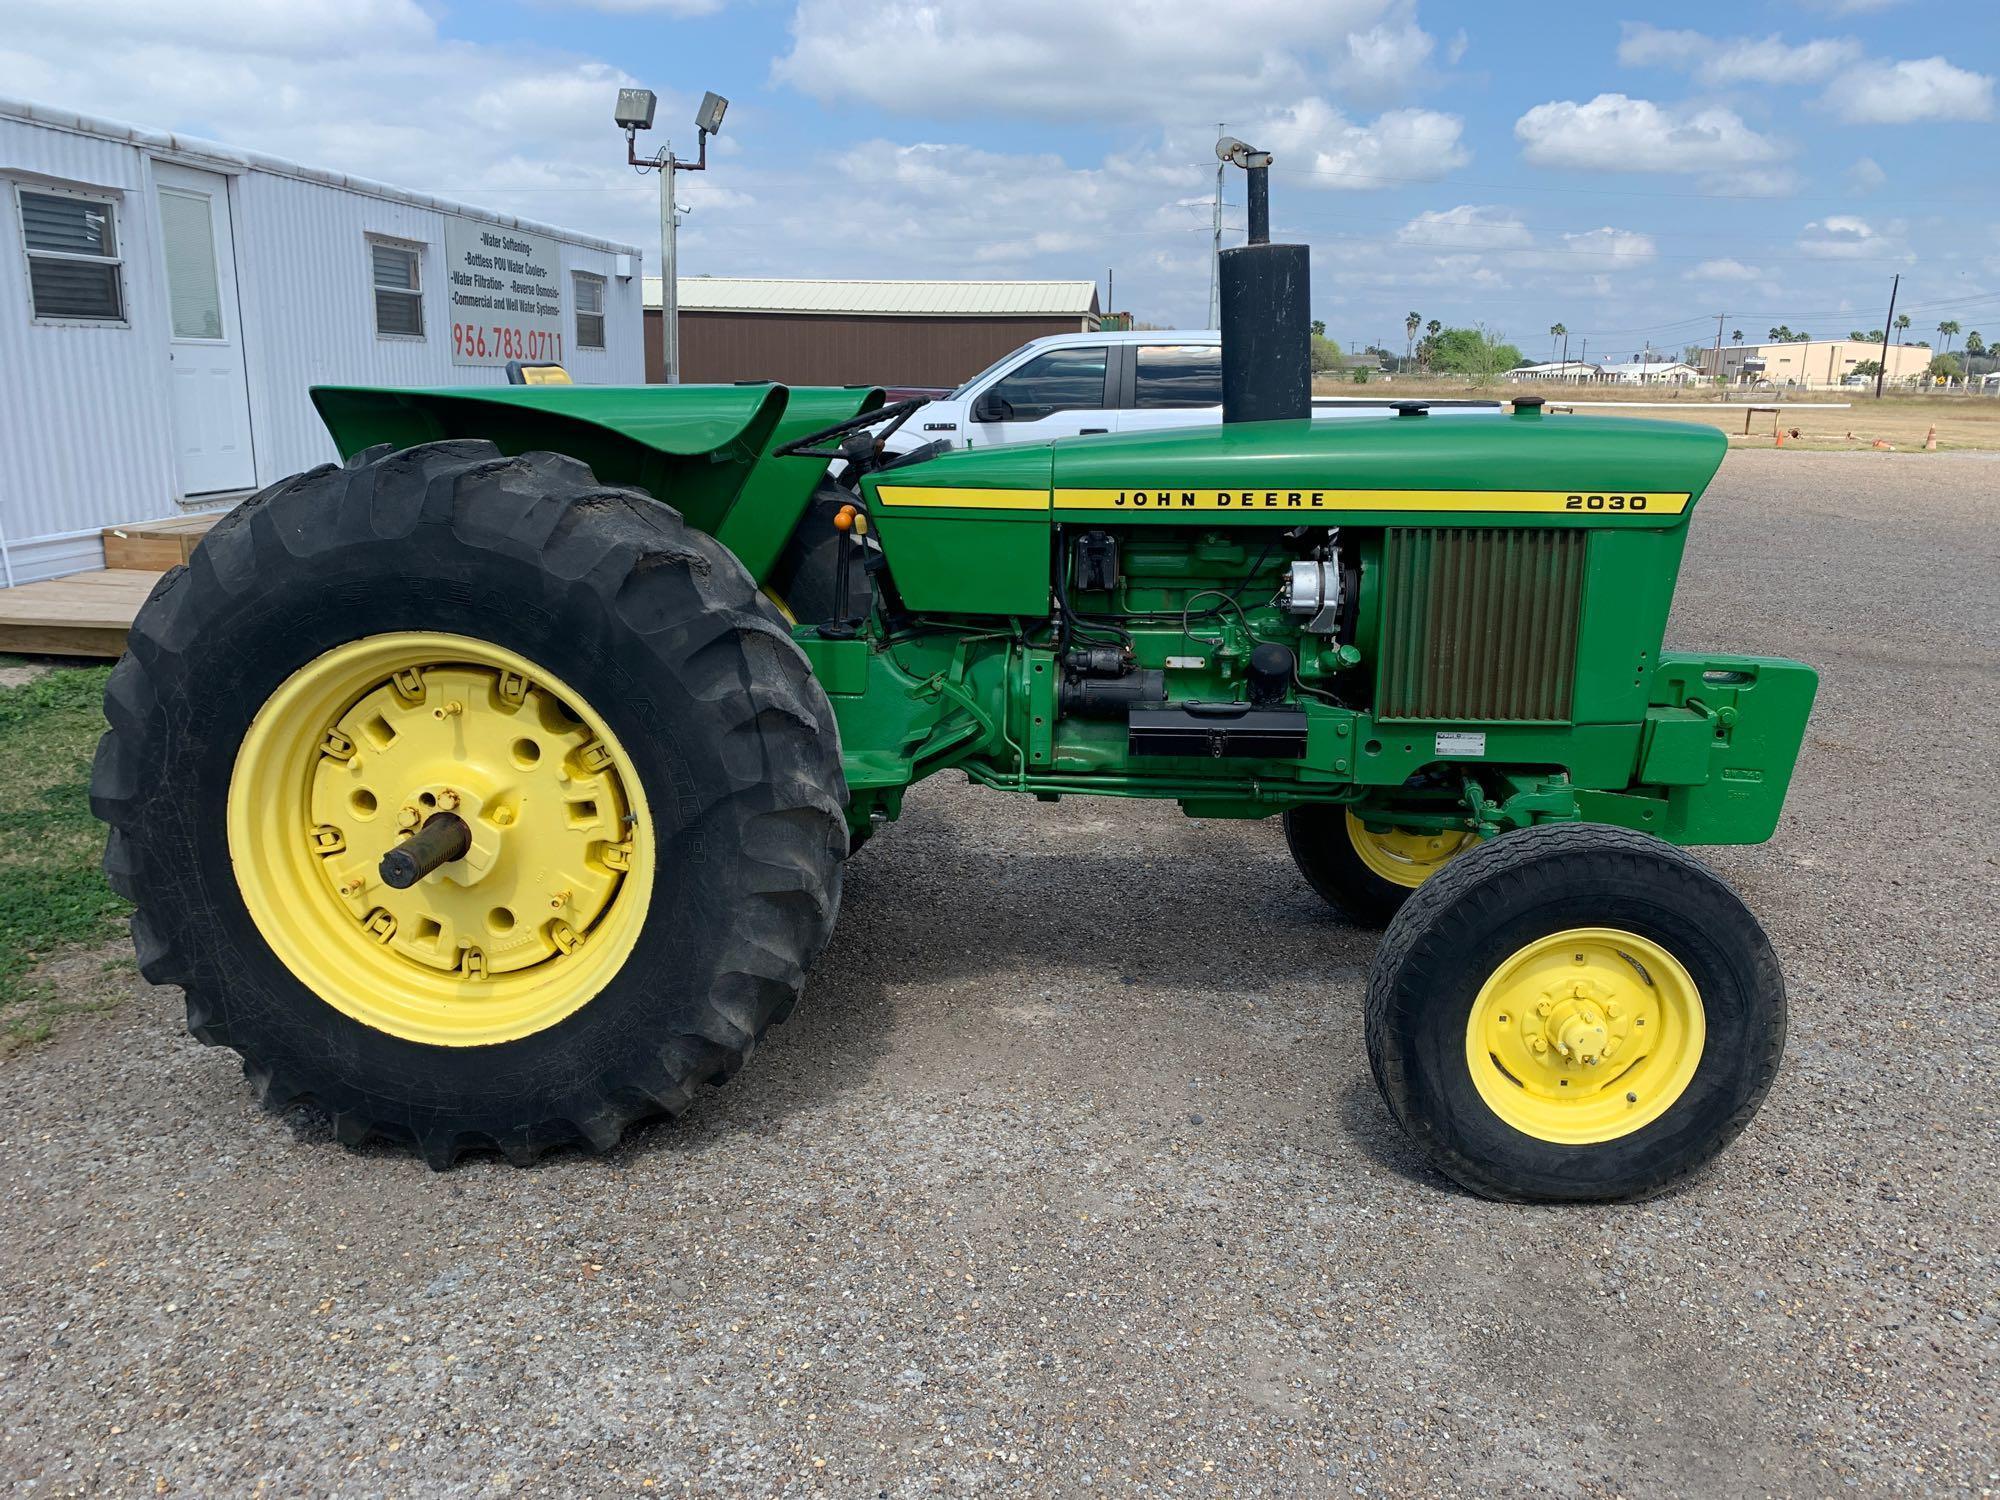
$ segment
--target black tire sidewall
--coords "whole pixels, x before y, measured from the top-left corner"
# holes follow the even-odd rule
[[[173,796],[148,798],[128,832],[151,871],[145,915],[181,953],[187,989],[207,997],[218,1029],[252,1069],[304,1084],[301,1094],[331,1112],[361,1111],[375,1128],[424,1138],[441,1126],[466,1136],[518,1141],[545,1123],[520,1118],[521,1099],[537,1099],[552,1139],[605,1110],[605,1087],[660,1091],[733,1068],[753,1043],[714,1011],[724,944],[744,879],[736,863],[759,777],[804,775],[807,768],[768,764],[769,746],[744,746],[714,705],[688,689],[677,664],[728,627],[727,614],[693,608],[682,626],[641,634],[621,614],[622,594],[593,572],[559,577],[536,553],[508,542],[484,546],[436,526],[393,540],[351,538],[297,557],[282,543],[273,515],[244,518],[257,530],[253,583],[203,590],[176,652],[148,652],[156,707],[146,755]],[[470,1047],[431,1046],[397,1037],[350,1018],[291,975],[252,920],[233,873],[225,814],[236,752],[255,713],[293,672],[336,645],[402,630],[467,636],[511,650],[560,679],[598,714],[619,741],[646,796],[657,860],[647,915],[630,955],[590,1001],[560,1023],[517,1041]]]
[[[1649,1196],[1706,1163],[1742,1128],[1769,1086],[1784,1032],[1782,979],[1763,931],[1732,889],[1677,851],[1656,866],[1627,852],[1575,850],[1559,857],[1510,866],[1484,880],[1473,880],[1393,961],[1378,998],[1371,984],[1371,1048],[1385,1096],[1411,1135],[1453,1178],[1489,1196],[1543,1200],[1604,1200]],[[1685,967],[1701,998],[1706,1032],[1701,1058],[1687,1088],[1658,1118],[1630,1134],[1600,1143],[1571,1145],[1543,1141],[1513,1128],[1485,1103],[1467,1066],[1466,1036],[1472,1005],[1492,973],[1529,943],[1564,930],[1595,927],[1619,929],[1659,944]],[[1502,850],[1513,834],[1484,848]]]
[[[1292,808],[1281,816],[1288,848],[1299,871],[1322,900],[1361,926],[1384,927],[1418,888],[1402,886],[1379,875],[1363,861],[1347,828],[1347,804],[1323,804]]]

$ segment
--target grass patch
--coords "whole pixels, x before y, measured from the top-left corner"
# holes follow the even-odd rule
[[[95,743],[105,727],[100,706],[109,667],[56,670],[26,685],[0,691],[0,1054],[45,1038],[62,1015],[100,1008],[107,997],[97,985],[56,987],[30,978],[40,964],[77,947],[102,944],[118,936],[117,923],[130,908],[107,885],[99,867],[106,832],[88,810],[88,784]],[[125,970],[95,966],[106,979]]]

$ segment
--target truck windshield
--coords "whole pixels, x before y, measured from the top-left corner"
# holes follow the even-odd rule
[[[1021,350],[1017,348],[1000,357],[952,391],[947,399],[961,399],[966,397],[976,388],[997,372],[1012,362],[1021,354]]]

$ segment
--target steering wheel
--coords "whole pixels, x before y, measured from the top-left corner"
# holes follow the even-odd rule
[[[873,437],[872,447],[891,436],[913,413],[930,402],[928,397],[913,397],[866,412],[806,435],[773,450],[773,456],[803,456],[830,459],[854,459],[859,455],[845,450],[846,445],[830,450],[817,448],[818,444],[889,421],[891,425]]]

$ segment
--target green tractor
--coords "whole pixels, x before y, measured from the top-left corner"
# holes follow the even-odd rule
[[[1782,978],[1768,940],[1735,892],[1678,846],[1764,841],[1776,824],[1817,682],[1795,661],[1661,650],[1690,517],[1726,446],[1710,428],[1554,415],[1529,398],[1483,414],[1401,408],[1334,422],[1308,417],[1303,250],[1259,243],[1224,254],[1225,422],[1218,426],[888,458],[882,438],[920,406],[863,389],[502,387],[421,391],[322,387],[312,395],[345,460],[281,482],[241,505],[153,592],[110,683],[92,792],[146,977],[184,988],[192,1033],[235,1050],[269,1106],[317,1105],[341,1141],[402,1140],[439,1168],[474,1150],[528,1163],[552,1147],[610,1148],[635,1121],[686,1109],[699,1085],[729,1078],[795,1003],[838,913],[843,863],[921,779],[945,770],[1018,794],[1167,798],[1201,818],[1277,818],[1304,878],[1351,920],[1389,925],[1366,991],[1366,1046],[1393,1114],[1440,1169],[1479,1194],[1523,1200],[1611,1200],[1654,1194],[1708,1161],[1751,1117],[1773,1080],[1786,1028]]]

